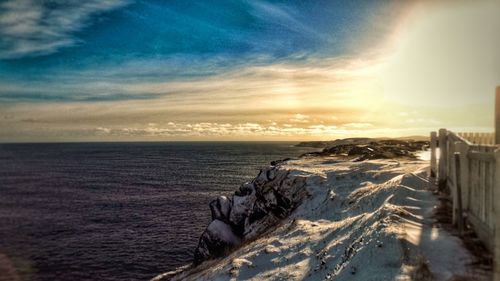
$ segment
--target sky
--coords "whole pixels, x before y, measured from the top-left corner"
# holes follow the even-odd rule
[[[430,131],[445,128],[460,131],[493,132],[494,89],[500,82],[500,1],[263,1],[229,1],[39,0],[0,0],[0,142],[116,141],[237,140],[244,141],[267,140],[326,140],[349,137],[393,137],[413,135],[427,135]]]

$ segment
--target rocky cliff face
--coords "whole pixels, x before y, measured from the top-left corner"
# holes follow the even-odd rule
[[[299,205],[306,194],[304,187],[306,178],[296,175],[292,175],[289,170],[280,169],[279,163],[272,163],[277,165],[263,169],[253,181],[242,185],[230,198],[223,196],[219,197],[210,203],[212,221],[200,237],[199,243],[195,251],[194,260],[195,265],[209,259],[221,256],[240,244],[244,241],[258,236],[285,217]]]

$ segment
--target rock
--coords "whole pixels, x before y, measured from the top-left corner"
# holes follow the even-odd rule
[[[240,244],[242,239],[236,235],[232,230],[231,226],[220,220],[217,219],[212,221],[203,233],[200,239],[199,244],[195,252],[194,257],[194,264],[196,265],[209,258],[212,257],[220,256],[228,252],[228,250]]]
[[[230,221],[229,220],[229,216],[231,209],[231,201],[225,196],[221,196],[214,200],[209,204],[209,205],[211,212],[212,220],[216,220],[217,219],[226,222]]]
[[[272,166],[261,170],[259,174],[252,182],[243,184],[229,199],[223,195],[210,203],[210,208],[212,215],[212,221],[202,235],[195,251],[194,264],[198,264],[205,260],[221,256],[225,254],[246,239],[253,239],[276,224],[291,213],[302,201],[306,194],[305,186],[306,178],[301,176],[291,176],[289,170],[282,170],[277,166]]]
[[[268,211],[272,210],[277,204],[277,200],[273,190],[270,191],[265,193],[264,193],[262,197],[262,200],[264,204],[264,208]]]
[[[290,198],[286,197],[286,195],[279,193],[281,192],[274,192],[274,196],[276,199],[276,204],[272,206],[272,207],[271,211],[278,217],[282,219],[288,216],[290,210],[291,210],[292,206],[292,202]]]
[[[388,139],[387,140],[369,141],[371,139],[361,139],[351,142],[342,141],[336,144],[333,141],[332,146],[324,148],[322,152],[314,154],[317,155],[334,155],[352,158],[356,161],[361,161],[373,159],[411,158],[412,159],[416,157],[414,153],[428,146],[428,141],[412,141]]]
[[[253,183],[256,188],[263,186],[263,185],[269,181],[269,180],[267,177],[267,169],[264,169],[260,171],[258,176],[254,179],[252,183]]]
[[[276,169],[268,169],[266,173],[267,173],[266,175],[269,181],[270,180],[274,180],[276,176]]]
[[[291,158],[284,158],[286,159],[271,161],[270,164],[272,166],[276,166],[285,162],[291,160]]]
[[[231,223],[237,234],[243,234],[244,230],[245,219],[249,216],[251,211],[253,208],[256,199],[254,195],[242,196],[238,196],[234,195],[232,201],[233,203],[229,217],[229,222]]]
[[[265,217],[267,214],[268,213],[265,205],[264,202],[263,202],[259,200],[254,205],[254,207],[251,213],[248,218],[249,222],[249,224],[251,224]]]
[[[235,195],[240,196],[245,196],[250,195],[255,192],[255,188],[253,183],[246,183],[241,186],[240,186],[239,190],[235,192]]]

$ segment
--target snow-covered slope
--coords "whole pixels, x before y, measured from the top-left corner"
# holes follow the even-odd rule
[[[301,201],[291,214],[281,220],[268,220],[266,225],[256,231],[258,223],[251,226],[244,224],[244,232],[257,234],[247,239],[244,235],[242,244],[226,257],[205,261],[196,267],[189,266],[177,273],[160,275],[155,279],[190,280],[413,280],[448,280],[453,276],[465,274],[465,264],[472,259],[462,246],[460,240],[441,229],[433,226],[432,212],[437,203],[431,191],[426,172],[427,162],[416,160],[369,160],[361,162],[354,162],[333,157],[305,157],[297,160],[290,160],[271,169],[273,175],[282,173],[289,182],[299,181],[295,191],[303,194]],[[225,237],[239,245],[241,236]],[[225,229],[220,225],[214,225],[215,230]],[[227,208],[221,207],[221,211],[229,215]],[[224,206],[223,199],[219,205]]]

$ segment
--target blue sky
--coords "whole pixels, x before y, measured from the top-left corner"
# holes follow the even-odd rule
[[[497,53],[498,40],[487,42],[489,34],[500,26],[493,18],[499,6],[492,1],[470,7],[465,4],[394,1],[159,1],[110,0],[68,1],[8,0],[0,2],[0,126],[0,140],[40,141],[51,140],[233,139],[237,138],[274,139],[332,138],[337,136],[361,134],[410,134],[423,132],[432,126],[452,121],[454,116],[438,116],[435,110],[423,117],[420,95],[427,95],[448,100],[446,93],[460,94],[454,106],[462,108],[472,102],[481,113],[489,99],[486,94],[472,100],[469,93],[475,91],[488,92],[498,81]],[[441,84],[429,72],[448,73],[447,68],[462,69],[471,62],[476,63],[477,83],[453,85],[455,74],[444,75]],[[359,106],[367,102],[376,104],[375,108],[392,107],[391,115],[377,114],[375,109],[367,113]],[[395,130],[408,125],[388,122],[393,115],[406,116],[408,123],[417,122],[407,131]],[[486,130],[490,124],[483,115],[478,119],[463,126]],[[467,50],[447,51],[457,45],[467,46]],[[466,78],[473,74],[466,71],[458,74]],[[463,59],[468,53],[481,54],[479,58],[471,55]],[[456,23],[468,24],[464,29]],[[433,29],[441,31],[438,38]],[[421,75],[415,80],[417,70]]]
[[[357,34],[366,29],[365,23],[385,5],[371,1],[317,1],[313,2],[295,1],[211,1],[209,5],[204,1],[117,1],[33,1],[41,5],[33,5],[28,1],[14,1],[15,4],[3,3],[4,8],[2,17],[15,17],[19,14],[39,14],[29,21],[15,24],[3,22],[2,27],[3,42],[0,57],[8,58],[40,57],[45,54],[59,54],[45,57],[35,61],[28,59],[20,60],[19,64],[28,65],[37,62],[49,66],[72,63],[79,65],[92,64],[94,60],[125,60],[137,57],[149,57],[175,55],[216,55],[237,56],[253,54],[265,54],[276,58],[298,53],[313,53],[317,51],[335,52],[339,53],[345,50],[346,41],[357,41],[351,34]],[[33,46],[27,50],[25,46],[21,46],[20,41]],[[24,8],[22,2],[29,3]],[[60,2],[74,4],[56,4]]]
[[[363,46],[364,32],[382,32],[371,26],[367,26],[367,22],[385,20],[379,16],[396,5],[387,3],[368,1],[210,1],[117,1],[8,1],[3,4],[0,26],[1,41],[0,48],[0,67],[2,84],[33,85],[34,91],[22,90],[0,91],[0,99],[5,101],[28,100],[92,100],[93,93],[80,91],[76,89],[56,94],[47,85],[52,83],[56,89],[60,82],[73,83],[79,88],[79,84],[88,77],[88,72],[97,72],[112,80],[176,80],[216,74],[247,64],[269,64],[278,61],[301,60],[311,57],[328,57],[342,55],[355,51],[354,46]],[[108,98],[141,98],[115,93]],[[103,99],[102,93],[95,93],[97,100]],[[47,89],[41,90],[37,83],[43,83]],[[144,98],[150,98],[149,93],[143,93]],[[27,19],[20,20],[20,15]]]

